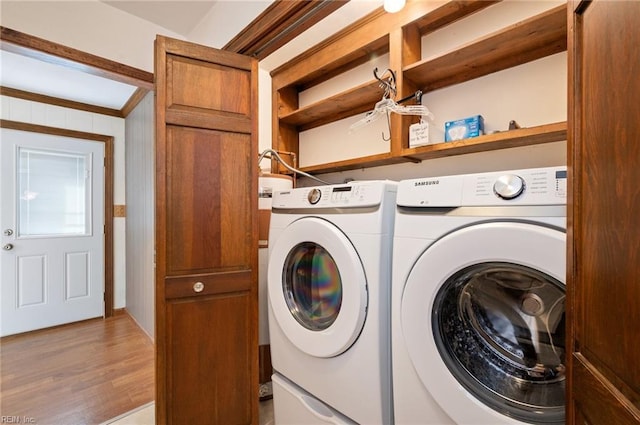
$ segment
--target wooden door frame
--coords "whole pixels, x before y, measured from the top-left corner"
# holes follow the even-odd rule
[[[114,180],[113,136],[103,135],[72,130],[7,120],[0,120],[0,128],[4,128],[29,132],[74,138],[94,141],[104,143],[105,152],[104,198],[104,313],[105,318],[113,316],[114,308],[114,283],[113,258],[114,254],[113,249],[113,217],[114,205],[113,194]]]

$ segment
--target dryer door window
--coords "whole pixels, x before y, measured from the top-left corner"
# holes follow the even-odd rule
[[[348,350],[357,339],[364,326],[368,304],[367,283],[363,266],[357,251],[347,236],[338,228],[327,220],[314,217],[304,217],[288,225],[272,245],[269,258],[267,287],[271,312],[278,326],[294,346],[311,356],[325,358],[336,356]]]
[[[336,262],[327,250],[314,242],[304,242],[295,246],[290,252],[285,261],[283,269],[283,288],[284,296],[290,312],[301,325],[310,330],[319,331],[326,329],[334,323],[339,314],[342,301],[342,283]]]
[[[547,412],[545,421],[560,422],[564,419],[565,343],[564,285],[555,279],[539,271],[517,264],[491,262],[470,266],[453,275],[440,289],[434,302],[432,324],[436,344],[449,370],[465,388],[486,404],[498,410],[505,410],[508,415],[529,422],[540,420],[540,406]]]
[[[416,261],[405,282],[400,311],[404,341],[411,361],[422,383],[445,412],[458,423],[501,423],[509,419],[527,423],[564,424],[565,349],[564,344],[564,325],[566,236],[561,230],[531,223],[489,221],[461,228],[443,236],[429,245]]]

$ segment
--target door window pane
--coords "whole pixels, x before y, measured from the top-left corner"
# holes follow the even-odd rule
[[[20,148],[18,153],[19,169],[17,178],[18,214],[18,236],[57,235],[82,235],[90,233],[90,202],[89,165],[89,155],[28,149]]]

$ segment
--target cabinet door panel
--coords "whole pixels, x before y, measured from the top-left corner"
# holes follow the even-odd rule
[[[171,410],[170,424],[244,424],[251,423],[251,401],[255,396],[255,388],[251,387],[250,370],[246,367],[251,361],[252,352],[249,320],[251,305],[248,293],[232,294],[227,296],[201,297],[189,299],[167,301],[167,326],[169,330],[167,342],[169,351],[167,366],[169,375],[168,398],[171,405],[180,407]]]
[[[245,134],[222,132],[214,130],[168,126],[167,131],[167,220],[172,225],[167,227],[167,275],[177,275],[193,273],[210,273],[222,270],[249,269],[252,256],[251,247],[253,214],[250,208],[250,170],[252,157],[250,153],[250,136]]]
[[[640,424],[640,318],[640,294],[639,276],[640,253],[636,229],[640,226],[640,196],[635,182],[640,181],[638,162],[640,155],[640,104],[637,99],[640,94],[640,64],[636,49],[640,41],[640,2],[611,1],[575,2],[569,8],[569,67],[570,73],[568,161],[571,185],[568,221],[568,305],[570,332],[568,412],[568,424]]]
[[[235,96],[227,92],[231,86],[239,93],[247,93],[250,89],[250,74],[241,70],[201,60],[195,60],[177,56],[169,56],[168,61],[168,77],[170,81],[170,90],[168,94],[168,105],[169,109],[179,107],[200,108],[212,111],[234,113],[249,117],[251,103],[244,96]],[[191,79],[199,81],[198,85],[193,85]],[[186,74],[189,78],[185,79]]]

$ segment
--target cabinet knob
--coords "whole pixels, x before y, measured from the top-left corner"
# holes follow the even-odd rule
[[[195,284],[194,282],[193,288],[194,292],[199,293],[203,291],[204,289],[204,283],[200,282],[196,282]]]

